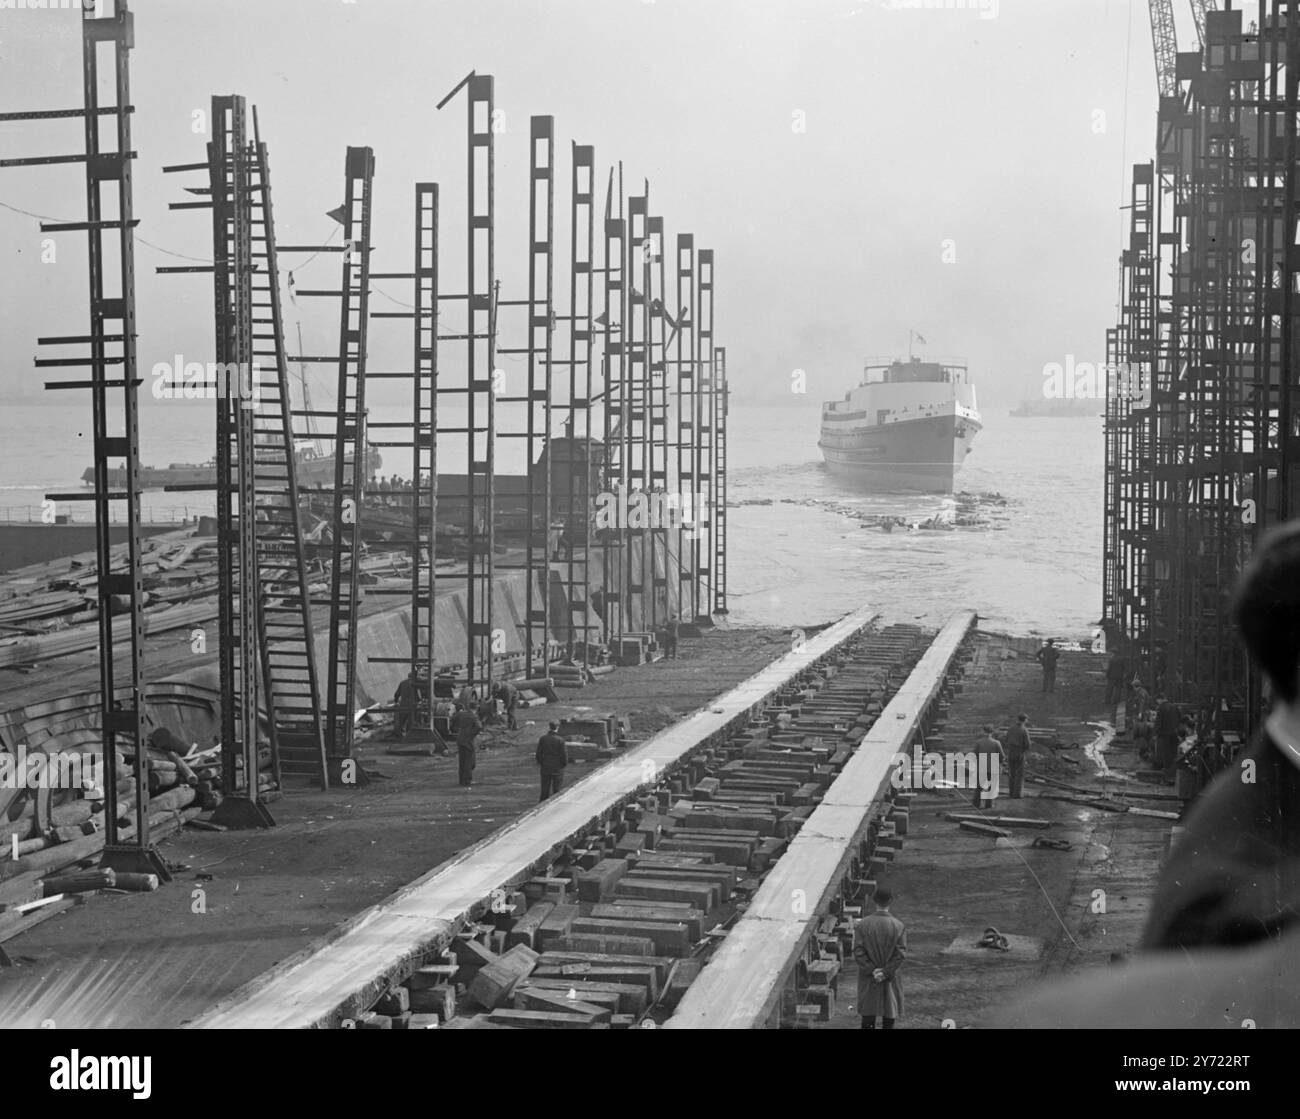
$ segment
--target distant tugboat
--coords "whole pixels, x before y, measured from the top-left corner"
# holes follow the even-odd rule
[[[976,433],[983,429],[965,361],[925,361],[913,359],[867,360],[861,384],[846,394],[844,400],[825,403],[819,445],[830,471],[849,476],[870,488],[950,493]]]

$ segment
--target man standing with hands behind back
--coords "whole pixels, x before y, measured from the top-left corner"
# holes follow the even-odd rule
[[[559,722],[552,720],[549,724],[549,731],[539,739],[535,757],[540,769],[541,787],[540,801],[546,800],[551,794],[561,791],[563,772],[568,763],[566,741],[559,733]]]
[[[854,929],[853,956],[858,968],[857,1002],[863,1029],[875,1029],[875,1017],[880,1016],[882,1029],[892,1029],[903,1010],[903,995],[898,973],[906,957],[905,925],[888,911],[893,895],[887,888],[879,887],[874,893],[875,912],[863,918]]]

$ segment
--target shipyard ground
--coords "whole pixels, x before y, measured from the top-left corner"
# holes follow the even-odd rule
[[[1064,788],[1031,780],[1036,775],[1097,793],[1119,789],[1172,798],[1173,787],[1135,779],[1144,764],[1124,738],[1111,743],[1103,757],[1113,776],[1106,779],[1082,750],[1098,733],[1089,723],[1112,718],[1105,704],[1104,657],[1072,651],[1062,655],[1054,693],[1041,692],[1041,670],[1030,656],[1035,642],[982,635],[943,732],[946,747],[969,750],[987,721],[1005,727],[1020,710],[1029,714],[1032,727],[1056,728],[1065,750],[1035,744],[1021,800],[1008,799],[1005,773],[1001,794],[985,814],[1049,819],[1050,829],[1011,829],[1011,848],[961,829],[944,814],[974,811],[969,796],[952,790],[918,791],[912,804],[909,834],[879,881],[894,891],[893,913],[907,925],[908,957],[902,973],[905,1009],[895,1028],[977,1028],[996,1025],[1007,1008],[1036,985],[1089,968],[1122,967],[1137,947],[1174,820],[1095,809],[1052,797],[1072,795]],[[857,968],[849,960],[839,978],[834,1018],[819,1028],[861,1028],[856,1002]],[[1009,938],[1010,952],[973,947],[990,925]],[[1156,811],[1179,811],[1178,800],[1150,799],[1131,802]],[[1070,842],[1069,851],[1030,846],[1038,835]]]
[[[385,776],[367,787],[326,792],[299,788],[271,806],[278,826],[270,831],[214,833],[186,829],[160,845],[164,858],[181,866],[172,882],[153,894],[97,895],[4,944],[16,967],[0,970],[0,1026],[20,1027],[52,1022],[58,1028],[169,1028],[181,1025],[254,976],[499,827],[536,802],[540,786],[532,752],[547,719],[568,716],[580,707],[629,715],[633,738],[642,738],[692,711],[789,650],[788,631],[720,628],[680,642],[679,658],[617,671],[578,691],[561,692],[561,704],[520,710],[518,732],[489,727],[471,789],[458,787],[455,757],[398,756],[385,752],[392,743],[378,737],[360,752],[364,766]],[[587,767],[578,763],[569,770],[575,781]]]
[[[556,705],[520,711],[520,731],[493,730],[470,791],[457,787],[454,759],[387,755],[388,741],[374,740],[362,757],[386,776],[366,789],[342,792],[296,791],[272,807],[279,825],[273,832],[216,834],[187,830],[163,844],[164,857],[183,866],[172,883],[152,895],[99,895],[4,945],[18,966],[0,974],[0,1024],[163,1028],[181,1025],[249,979],[500,826],[536,801],[537,778],[531,750],[544,720],[582,706],[628,714],[638,739],[696,708],[787,650],[789,637],[782,630],[720,630],[682,642],[681,659],[617,671]],[[1105,780],[1081,747],[1097,734],[1087,723],[1110,718],[1104,704],[1103,657],[1069,651],[1062,657],[1055,693],[1043,695],[1031,640],[983,636],[943,730],[946,746],[967,750],[985,721],[1003,725],[1022,709],[1035,727],[1055,727],[1064,750],[1035,746],[1023,800],[999,799],[989,813],[1050,819],[1046,831],[1015,830],[1012,849],[960,829],[943,814],[972,809],[964,794],[922,790],[914,799],[908,837],[880,880],[895,890],[894,912],[907,923],[906,1010],[898,1028],[976,1028],[994,1024],[1009,1004],[1035,984],[1086,968],[1120,966],[1136,947],[1173,820],[1099,810],[1055,798],[1067,789],[1031,780],[1036,775],[1084,789],[1123,789],[1168,797],[1172,788],[1134,779],[1141,763],[1121,738],[1104,755],[1114,776]],[[820,1028],[857,1028],[855,969],[850,960],[841,974],[834,1018]],[[1012,938],[1008,953],[969,947],[989,925]],[[1069,851],[1029,846],[1039,834],[1071,842]],[[1133,802],[1158,810],[1177,810],[1178,801],[1154,799]]]

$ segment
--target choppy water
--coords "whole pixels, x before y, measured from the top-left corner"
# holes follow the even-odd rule
[[[892,513],[913,521],[927,518],[944,507],[938,496],[867,495],[825,472],[816,446],[820,414],[816,405],[799,407],[732,407],[729,428],[729,497],[732,502],[772,501],[771,505],[741,504],[729,510],[729,593],[732,620],[741,624],[796,625],[828,620],[853,606],[872,602],[891,616],[938,620],[957,607],[979,610],[988,627],[1076,637],[1089,632],[1100,611],[1102,448],[1100,419],[1012,419],[1003,412],[990,412],[957,483],[962,490],[1001,492],[1009,504],[995,510],[992,528],[884,533],[827,506],[868,514]],[[10,404],[0,412],[0,516],[38,517],[45,492],[79,490],[81,472],[92,460],[88,407]],[[150,464],[205,460],[212,455],[212,405],[188,400],[143,411],[142,460]],[[208,495],[148,493],[143,500],[146,513],[157,520],[212,510]],[[76,520],[90,517],[88,505],[70,507]],[[385,472],[410,473],[396,460],[385,463]]]

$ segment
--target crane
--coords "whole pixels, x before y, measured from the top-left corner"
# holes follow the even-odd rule
[[[1178,95],[1178,84],[1176,74],[1177,40],[1175,25],[1173,0],[1148,0],[1148,4],[1159,92],[1161,97],[1173,97]],[[1204,43],[1207,13],[1216,9],[1215,0],[1189,0],[1199,45]]]

